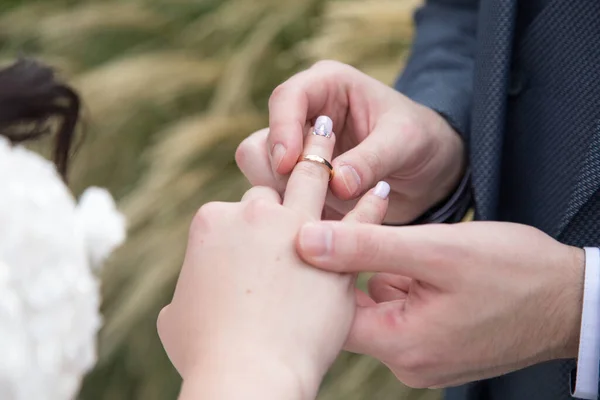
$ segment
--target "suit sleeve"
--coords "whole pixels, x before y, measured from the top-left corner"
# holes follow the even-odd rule
[[[472,95],[479,0],[426,0],[425,4],[419,8],[415,14],[416,31],[411,53],[406,68],[395,84],[396,89],[415,101],[433,109],[445,117],[454,128],[463,135],[468,135]]]

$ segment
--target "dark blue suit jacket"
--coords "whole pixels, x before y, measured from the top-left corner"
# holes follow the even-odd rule
[[[438,111],[462,134],[468,146],[477,219],[513,221],[535,226],[564,243],[577,246],[600,246],[600,0],[428,0],[416,14],[416,35],[410,59],[396,86],[409,97]],[[571,399],[569,381],[575,365],[574,360],[562,360],[542,364],[500,377],[448,390],[445,396],[452,400],[548,400]]]

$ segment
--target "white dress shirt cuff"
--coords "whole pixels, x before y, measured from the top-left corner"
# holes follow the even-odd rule
[[[579,350],[578,355],[575,387],[572,395],[576,398],[581,399],[598,400],[598,394],[599,370],[600,354],[600,249],[596,248],[585,248],[585,270],[582,317]]]

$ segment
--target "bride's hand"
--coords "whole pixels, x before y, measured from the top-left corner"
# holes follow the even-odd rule
[[[172,302],[162,310],[158,322],[158,331],[169,357],[185,381],[183,392],[199,390],[205,399],[252,398],[314,399],[323,376],[335,359],[345,342],[353,319],[355,307],[353,277],[325,272],[308,266],[296,256],[295,241],[299,228],[308,220],[320,219],[328,186],[329,173],[323,165],[309,161],[298,162],[291,176],[283,200],[274,190],[264,187],[254,187],[247,192],[240,203],[209,203],[200,209],[192,222],[185,259]],[[381,183],[374,190],[370,190],[346,219],[350,221],[380,223],[385,215],[389,185]],[[334,145],[334,138],[307,134],[304,154],[314,154],[330,160]]]

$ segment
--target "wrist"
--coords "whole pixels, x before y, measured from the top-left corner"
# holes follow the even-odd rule
[[[426,122],[425,129],[428,137],[429,151],[432,156],[428,158],[424,174],[420,180],[423,184],[420,189],[420,198],[414,202],[419,207],[412,220],[399,223],[397,216],[388,215],[382,224],[395,226],[402,225],[417,225],[431,223],[450,223],[459,222],[466,215],[471,204],[470,174],[463,138],[447,123],[445,119],[433,110],[423,107],[426,113],[422,119]]]
[[[567,267],[564,275],[560,277],[562,289],[564,293],[560,295],[564,300],[562,303],[563,308],[562,312],[557,313],[562,319],[562,325],[565,329],[562,335],[558,335],[561,339],[559,343],[554,343],[552,348],[554,349],[551,359],[574,358],[578,358],[578,353],[581,329],[585,272],[585,253],[583,249],[565,245],[567,251],[566,253]]]
[[[243,357],[239,355],[230,358],[226,357],[211,358],[206,357],[184,376],[181,392],[178,400],[210,400],[214,399],[233,400],[248,398],[266,400],[278,400],[282,399],[297,400],[312,400],[316,399],[321,377],[306,377],[282,362],[270,362],[274,360],[264,353],[258,353],[253,357]]]

